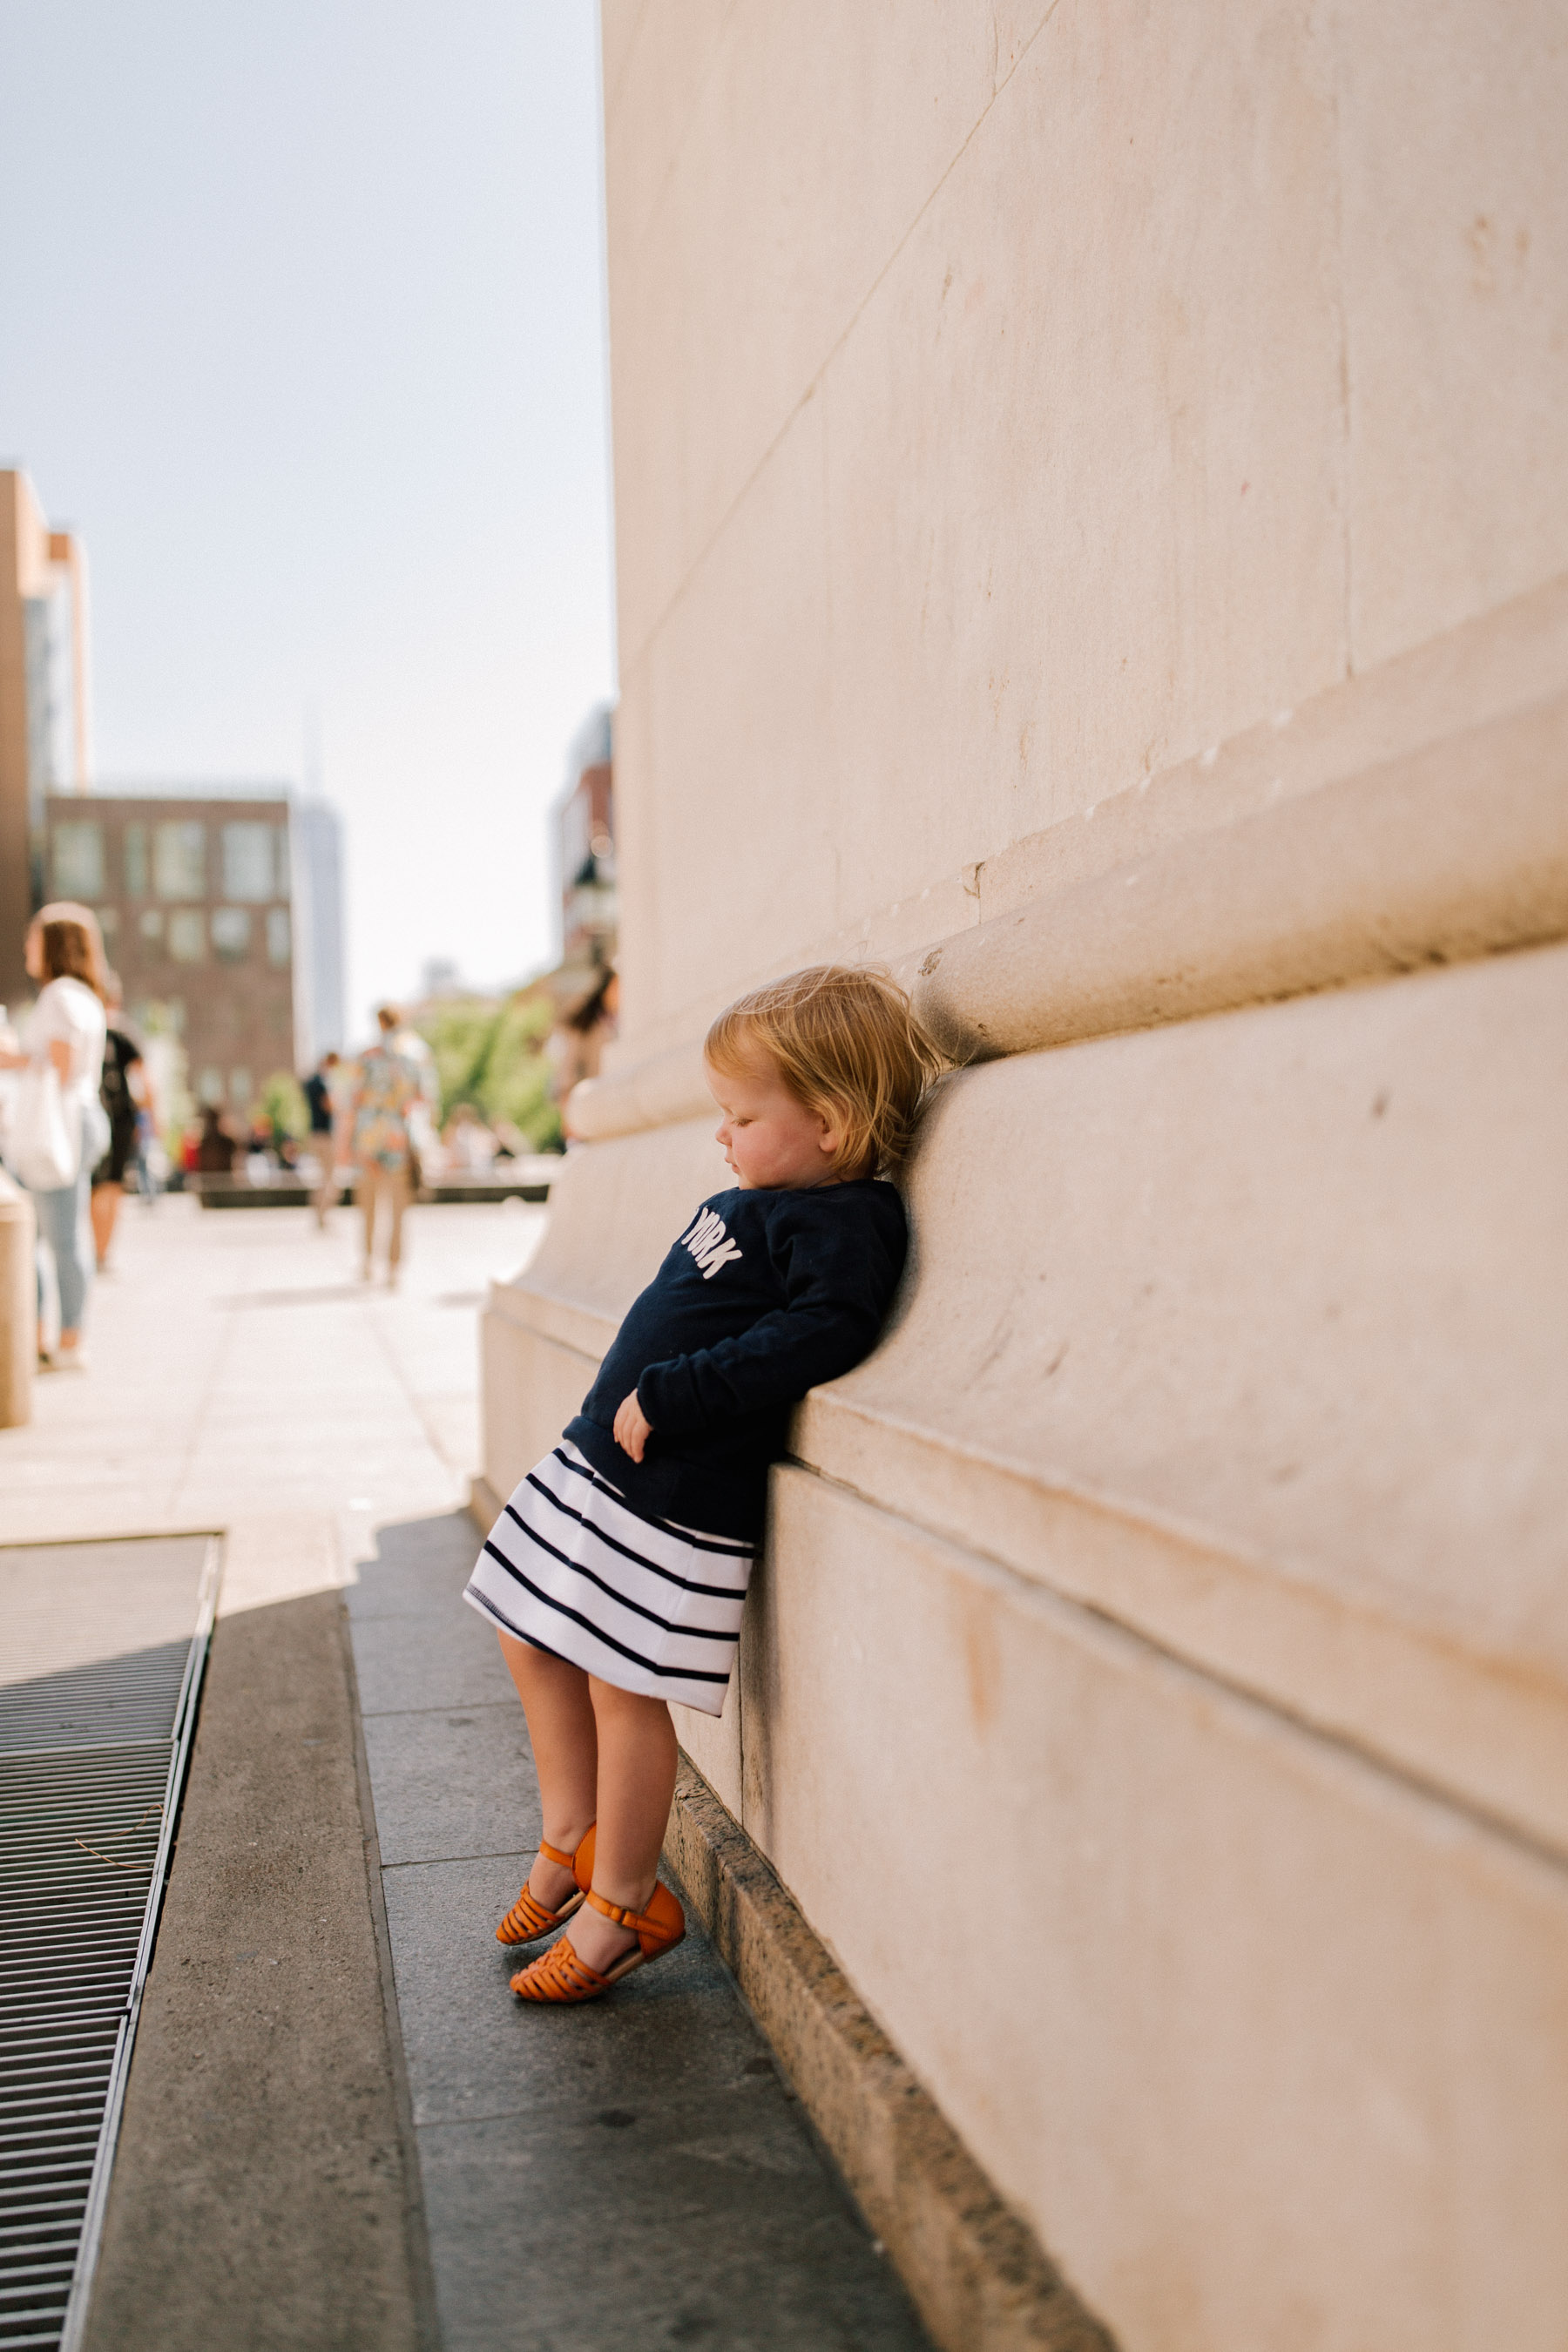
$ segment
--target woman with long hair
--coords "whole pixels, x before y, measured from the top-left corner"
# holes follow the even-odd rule
[[[85,1361],[79,1344],[92,1265],[87,1240],[88,1196],[93,1165],[99,1155],[103,1120],[99,1100],[106,1036],[105,962],[98,920],[89,908],[70,901],[46,905],[28,926],[25,951],[26,970],[40,992],[23,1024],[21,1052],[0,1051],[0,1066],[19,1067],[48,1059],[58,1075],[66,1122],[79,1154],[76,1176],[65,1186],[33,1191],[40,1247],[47,1246],[55,1261],[61,1328],[54,1351],[44,1351],[40,1327],[40,1357],[57,1368],[79,1367]]]

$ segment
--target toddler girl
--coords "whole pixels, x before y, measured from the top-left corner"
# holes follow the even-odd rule
[[[702,1203],[626,1318],[589,1394],[558,1445],[519,1486],[486,1544],[464,1597],[495,1624],[527,1718],[542,1795],[544,1837],[526,1885],[496,1932],[506,1946],[532,1943],[581,1910],[577,1926],[511,1979],[512,1991],[533,2001],[584,2001],[682,1940],[685,1916],[656,1875],[674,1788],[678,1748],[668,1701],[719,1715],[732,1666],[751,1565],[763,1520],[768,1465],[784,1452],[791,1408],[812,1386],[847,1372],[872,1349],[905,1262],[906,1225],[900,1196],[878,1172],[899,1166],[940,1055],[891,978],[875,970],[823,965],[752,992],[721,1014],[705,1041],[707,1079],[723,1115],[716,1133],[736,1184]]]

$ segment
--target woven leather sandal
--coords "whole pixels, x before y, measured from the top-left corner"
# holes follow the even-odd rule
[[[675,1948],[684,1938],[686,1923],[681,1905],[663,1884],[657,1885],[647,1913],[639,1914],[613,1905],[595,1892],[588,1892],[586,1902],[605,1916],[637,1932],[637,1944],[604,1974],[581,1959],[565,1936],[510,1979],[510,1989],[521,1999],[543,2002],[575,2003],[598,1998],[627,1974]]]
[[[578,1888],[559,1909],[552,1911],[531,1895],[525,1882],[518,1899],[495,1930],[497,1940],[506,1946],[518,1946],[535,1940],[557,1928],[581,1906],[591,1886],[595,1844],[595,1825],[589,1825],[574,1854],[565,1853],[542,1841],[538,1850],[545,1858],[573,1871]]]

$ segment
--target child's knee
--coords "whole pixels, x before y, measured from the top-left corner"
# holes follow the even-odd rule
[[[595,1714],[635,1721],[656,1722],[660,1719],[668,1720],[668,1704],[658,1697],[632,1692],[591,1675],[587,1680]]]

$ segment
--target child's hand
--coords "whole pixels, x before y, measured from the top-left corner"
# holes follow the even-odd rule
[[[651,1425],[642,1412],[635,1389],[622,1402],[616,1412],[613,1431],[616,1443],[635,1462],[642,1463],[647,1440],[652,1433]]]

